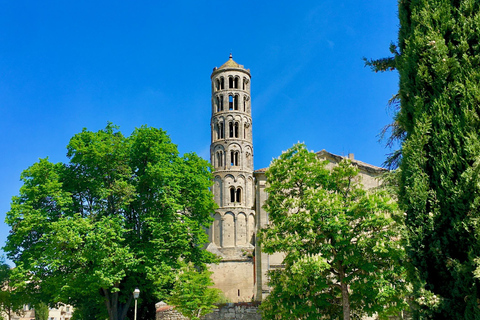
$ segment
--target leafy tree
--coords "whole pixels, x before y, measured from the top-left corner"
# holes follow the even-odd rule
[[[43,302],[41,302],[36,305],[35,306],[34,311],[35,309],[35,320],[48,320],[49,312],[49,308],[47,304]]]
[[[12,274],[14,271],[5,261],[4,257],[0,255],[0,319],[3,319],[2,316],[5,315],[7,320],[10,320],[14,314],[19,312],[22,308],[25,301],[25,297],[22,294],[21,290],[14,290],[12,283]]]
[[[68,163],[54,164],[43,158],[23,172],[21,178],[24,183],[20,190],[20,195],[13,198],[6,220],[12,229],[5,247],[9,257],[17,266],[18,280],[28,281],[24,290],[40,301],[68,303],[76,307],[98,306],[98,301],[103,301],[109,320],[124,320],[133,300],[132,293],[136,286],[142,291],[141,300],[148,302],[148,311],[139,312],[140,318],[152,318],[155,301],[166,298],[173,285],[175,274],[180,268],[179,261],[192,262],[200,266],[213,261],[215,257],[201,247],[208,240],[203,228],[209,226],[214,205],[209,188],[212,183],[209,163],[193,153],[180,157],[177,148],[164,131],[144,126],[135,130],[129,138],[124,136],[111,123],[103,130],[92,132],[85,129],[71,139],[67,147]]]
[[[173,305],[185,316],[193,320],[198,320],[203,316],[209,313],[216,307],[214,303],[218,302],[220,298],[220,290],[212,287],[213,283],[210,276],[212,272],[206,269],[201,270],[197,270],[191,262],[183,267],[177,277],[171,296],[168,300],[169,304]]]
[[[405,286],[403,279],[404,270],[401,264],[404,254],[400,241],[398,227],[393,219],[397,217],[397,204],[383,191],[365,191],[360,183],[357,168],[351,165],[350,160],[344,160],[331,170],[326,168],[326,161],[320,160],[302,144],[297,144],[273,161],[266,173],[268,185],[266,190],[269,195],[265,205],[271,224],[260,232],[260,240],[266,253],[284,252],[284,268],[270,273],[270,285],[274,289],[262,304],[265,319],[303,319],[340,318],[346,320],[377,312],[384,316],[397,313],[404,305],[403,297]]]
[[[395,120],[403,132],[402,141],[401,179],[399,199],[401,207],[406,213],[406,226],[409,233],[407,251],[412,266],[410,274],[417,294],[417,318],[454,319],[479,319],[480,282],[475,274],[479,265],[480,246],[478,226],[480,195],[479,174],[480,144],[480,71],[479,67],[480,51],[480,2],[473,0],[429,0],[407,1],[401,0],[399,4],[400,27],[397,51],[394,58],[380,60],[378,65],[381,69],[381,61],[393,61],[400,75],[399,110]]]

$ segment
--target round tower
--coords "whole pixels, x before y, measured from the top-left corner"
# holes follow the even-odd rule
[[[214,222],[210,231],[210,241],[220,252],[224,259],[237,259],[248,256],[245,249],[254,248],[255,225],[253,163],[252,128],[250,89],[250,71],[234,61],[230,53],[229,60],[220,67],[213,70],[211,77],[212,88],[211,147],[211,162],[214,169],[214,181],[213,192],[215,201],[218,206],[214,216]]]

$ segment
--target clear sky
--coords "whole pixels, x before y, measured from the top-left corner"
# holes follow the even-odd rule
[[[323,149],[339,155],[354,153],[356,159],[380,166],[389,151],[377,139],[382,127],[392,120],[386,102],[398,90],[398,73],[375,74],[365,67],[361,57],[374,58],[389,56],[389,44],[396,41],[398,31],[397,0],[250,1],[126,1],[0,0],[0,170],[0,246],[4,245],[9,229],[4,221],[12,196],[17,195],[21,185],[19,178],[22,171],[41,158],[47,157],[54,162],[64,162],[68,140],[84,128],[94,131],[104,128],[108,121],[120,126],[120,130],[128,136],[134,128],[145,124],[166,130],[182,153],[194,151],[208,160],[210,139],[210,75],[215,66],[221,66],[232,52],[234,60],[251,70],[254,165],[256,169],[267,167],[272,159],[298,141],[306,143],[309,149],[319,151]]]

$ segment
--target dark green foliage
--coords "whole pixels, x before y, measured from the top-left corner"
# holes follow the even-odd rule
[[[77,318],[88,317],[92,310],[106,310],[111,320],[124,320],[133,301],[132,292],[136,286],[141,290],[139,319],[151,319],[154,312],[154,303],[166,298],[172,288],[176,273],[184,262],[192,262],[200,266],[213,261],[215,257],[201,248],[208,239],[203,228],[209,226],[214,204],[209,188],[212,183],[209,163],[193,153],[180,157],[176,147],[164,131],[144,126],[135,130],[130,137],[125,137],[110,123],[105,129],[97,132],[83,131],[72,138],[67,148],[68,163],[54,164],[43,158],[22,173],[23,184],[18,197],[14,197],[6,221],[12,228],[5,249],[17,267],[17,281],[24,284],[29,296],[40,301],[67,303],[79,308]]]
[[[271,224],[259,234],[264,251],[268,253],[285,253],[284,268],[270,272],[271,293],[262,304],[263,316],[268,319],[358,319],[366,314],[378,313],[383,317],[395,314],[404,306],[405,287],[403,262],[404,252],[399,235],[399,227],[394,219],[398,213],[396,204],[385,190],[365,191],[359,181],[358,170],[346,159],[330,170],[326,168],[326,162],[319,159],[303,145],[299,144],[288,150],[272,163],[266,173],[268,186],[266,190],[269,195],[265,205]]]
[[[399,53],[395,59],[395,66],[400,75],[400,108],[395,120],[405,133],[402,139],[401,179],[399,196],[401,207],[406,213],[406,223],[408,234],[407,254],[412,265],[410,274],[415,286],[416,317],[420,319],[479,319],[480,282],[474,275],[480,253],[480,246],[478,224],[480,212],[480,186],[479,182],[480,144],[480,0],[400,0],[399,5],[400,28],[398,41]]]

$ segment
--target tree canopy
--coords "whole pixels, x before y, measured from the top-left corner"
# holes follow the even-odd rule
[[[40,301],[68,303],[83,311],[103,301],[110,320],[124,320],[132,300],[132,291],[137,287],[141,289],[140,305],[150,307],[139,311],[139,318],[151,317],[157,299],[165,299],[172,288],[176,273],[182,264],[190,262],[201,268],[216,258],[201,247],[208,240],[204,230],[211,222],[210,214],[215,206],[209,188],[212,182],[209,163],[192,152],[182,157],[166,133],[160,129],[143,126],[126,138],[112,123],[104,129],[94,133],[85,129],[71,139],[67,147],[68,163],[52,163],[47,159],[41,159],[21,174],[23,185],[18,196],[14,196],[6,220],[12,229],[5,248],[9,258],[16,264],[17,281],[24,281],[26,291]]]
[[[270,223],[259,235],[265,253],[285,253],[284,268],[270,272],[270,285],[274,289],[262,304],[265,319],[277,319],[281,314],[281,319],[350,319],[377,312],[384,316],[397,313],[404,305],[404,269],[402,265],[404,250],[400,242],[398,226],[394,218],[398,218],[397,205],[384,191],[363,190],[357,170],[347,159],[330,169],[326,168],[326,162],[319,159],[302,144],[297,144],[273,161],[266,173],[268,197],[265,204]]]

